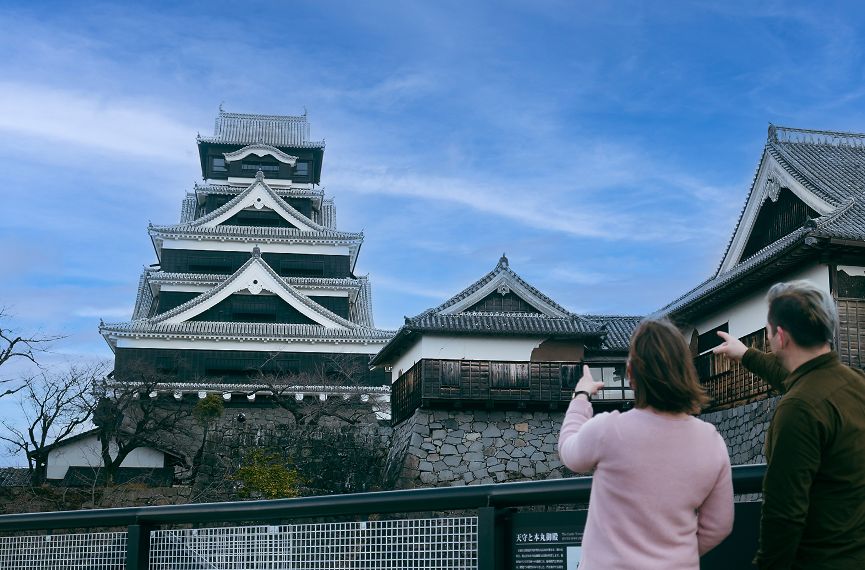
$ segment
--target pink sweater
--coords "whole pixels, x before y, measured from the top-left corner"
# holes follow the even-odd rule
[[[712,425],[690,416],[662,414],[651,409],[634,409],[624,413],[602,413],[594,418],[590,402],[580,399],[572,401],[566,413],[558,443],[559,454],[563,464],[576,473],[594,471],[580,570],[653,569],[674,570],[699,568],[699,557],[720,543],[731,532],[733,520],[733,495],[729,457],[725,443]]]

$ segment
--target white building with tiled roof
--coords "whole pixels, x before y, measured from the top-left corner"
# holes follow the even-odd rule
[[[374,366],[390,369],[393,382],[393,414],[395,423],[405,419],[419,406],[542,407],[546,409],[567,404],[583,363],[591,365],[597,379],[607,384],[598,397],[600,408],[628,407],[634,396],[623,375],[630,336],[640,317],[583,316],[572,313],[531,285],[510,268],[507,258],[502,256],[495,268],[480,279],[438,306],[406,319],[404,324],[372,361]]]
[[[767,384],[743,369],[711,354],[711,348],[719,342],[715,331],[726,331],[753,346],[765,349],[766,293],[775,282],[805,279],[830,292],[837,302],[840,320],[835,347],[844,362],[860,368],[865,364],[865,197],[865,134],[820,131],[770,126],[766,143],[745,204],[724,255],[715,274],[660,310],[676,321],[691,337],[699,374],[713,397],[715,407],[727,407],[765,398],[769,395]]]
[[[368,278],[354,274],[363,233],[337,230],[334,202],[319,187],[324,141],[311,141],[306,116],[282,116],[229,113],[220,109],[213,136],[197,137],[203,180],[183,199],[180,224],[148,226],[158,263],[143,270],[132,321],[101,324],[100,331],[115,353],[115,378],[120,381],[149,370],[165,378],[164,387],[176,394],[188,392],[202,396],[209,391],[244,394],[251,400],[263,386],[262,377],[275,378],[300,393],[297,377],[319,377],[328,386],[327,375],[338,359],[341,371],[349,367],[357,374],[357,383],[371,394],[386,394],[389,381],[383,371],[369,371],[369,360],[391,337],[393,332],[375,329],[371,304],[371,288]],[[332,391],[316,386],[319,395]],[[343,386],[349,392],[358,387]]]

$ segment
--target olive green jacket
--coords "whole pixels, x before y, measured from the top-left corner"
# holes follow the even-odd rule
[[[784,394],[778,404],[767,434],[766,444],[767,472],[764,480],[760,546],[755,562],[760,569],[865,569],[865,375],[840,363],[835,352],[815,357],[789,374],[775,357],[749,348],[742,360],[745,367],[764,379]]]

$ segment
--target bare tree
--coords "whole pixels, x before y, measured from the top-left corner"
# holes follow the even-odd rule
[[[257,445],[268,453],[281,455],[286,463],[299,475],[302,483],[301,492],[306,495],[356,492],[380,489],[384,486],[384,470],[387,448],[379,430],[375,398],[370,396],[371,387],[363,384],[367,370],[356,360],[335,356],[311,373],[276,375],[260,375],[259,382],[266,386],[273,403],[287,413],[290,421],[275,432],[256,436]]]
[[[60,336],[30,336],[19,334],[12,328],[5,324],[9,319],[9,314],[5,308],[0,307],[0,366],[14,359],[20,359],[27,360],[37,365],[36,354],[45,350],[50,343],[63,337]],[[13,394],[22,389],[24,384],[0,391],[0,398]],[[0,386],[6,385],[14,381],[12,379],[0,379]]]
[[[22,415],[15,421],[9,418],[0,421],[6,432],[0,438],[13,453],[23,452],[27,458],[31,481],[35,486],[44,483],[48,456],[51,447],[76,434],[91,419],[94,408],[91,392],[95,383],[105,375],[105,366],[101,364],[87,366],[73,366],[62,372],[43,372],[27,379],[18,395],[18,404]]]
[[[168,379],[147,370],[127,375],[121,383],[108,377],[97,385],[97,401],[93,416],[93,422],[99,429],[102,463],[102,482],[107,486],[113,485],[117,471],[132,451],[142,447],[162,448],[173,438],[176,431],[184,428],[185,422],[192,416],[193,407],[180,402],[169,401],[158,397],[157,387]]]

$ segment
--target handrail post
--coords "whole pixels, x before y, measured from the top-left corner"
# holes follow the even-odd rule
[[[127,530],[127,543],[126,570],[147,570],[149,567],[149,554],[151,526],[144,524],[130,524]]]
[[[506,558],[505,551],[506,546],[505,539],[504,510],[492,507],[480,507],[478,511],[478,570],[498,570],[505,567]]]
[[[482,507],[478,509],[478,570],[495,570],[496,566],[495,553],[496,553],[495,534],[495,508],[491,507]]]

